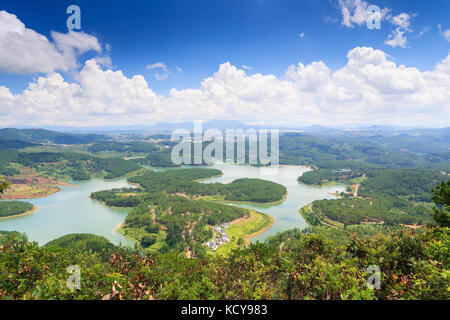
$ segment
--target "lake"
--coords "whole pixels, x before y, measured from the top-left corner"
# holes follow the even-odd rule
[[[134,243],[113,230],[119,223],[123,222],[130,209],[122,209],[110,208],[88,198],[91,193],[96,191],[115,188],[131,187],[125,179],[111,180],[94,179],[84,182],[75,182],[76,187],[62,186],[61,191],[43,199],[23,199],[39,207],[37,211],[32,215],[4,220],[0,220],[0,230],[5,230],[25,232],[30,240],[42,245],[61,236],[71,233],[91,233],[103,236],[109,239],[112,243],[132,246]],[[223,164],[217,164],[209,167],[221,170],[225,175],[202,181],[204,183],[210,183],[215,182],[228,183],[238,178],[258,178],[273,181],[283,185],[288,189],[288,195],[285,201],[279,204],[266,205],[233,203],[228,204],[253,209],[270,215],[276,219],[275,224],[265,232],[251,241],[262,241],[266,238],[279,232],[294,228],[306,228],[307,224],[298,212],[300,208],[316,200],[337,198],[329,193],[346,190],[343,185],[338,185],[319,187],[308,186],[297,182],[298,176],[311,169],[295,166],[280,166],[276,175],[268,175],[258,167]]]
[[[38,209],[34,214],[22,217],[0,220],[0,230],[4,230],[25,232],[30,240],[42,245],[61,236],[72,233],[91,233],[103,236],[110,240],[114,244],[122,243],[124,245],[133,246],[133,242],[127,239],[117,232],[113,232],[114,228],[124,220],[130,209],[122,209],[110,208],[88,197],[93,192],[108,189],[116,188],[131,187],[124,179],[114,180],[93,179],[85,182],[71,182],[78,185],[74,187],[66,186],[61,187],[61,191],[43,199],[23,199],[38,207]]]
[[[265,213],[275,218],[275,222],[273,226],[265,232],[258,236],[252,239],[252,242],[263,241],[268,237],[280,232],[294,228],[305,229],[307,224],[299,213],[299,209],[311,203],[316,200],[325,199],[337,199],[332,193],[345,191],[345,186],[341,184],[337,185],[318,187],[310,186],[297,182],[297,178],[305,172],[312,170],[306,167],[294,166],[280,166],[275,175],[271,175],[270,171],[256,167],[249,166],[222,164],[217,164],[209,167],[221,170],[225,175],[202,181],[204,183],[211,183],[216,182],[225,183],[229,183],[236,179],[245,177],[252,178],[258,178],[275,182],[283,185],[287,188],[288,192],[286,199],[282,203],[269,205],[259,204],[248,204],[228,202],[226,203],[245,208],[254,209],[260,212]]]

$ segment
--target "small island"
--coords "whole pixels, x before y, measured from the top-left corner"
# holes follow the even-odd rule
[[[0,220],[5,219],[14,218],[33,214],[38,209],[32,204],[27,202],[19,201],[0,201]]]

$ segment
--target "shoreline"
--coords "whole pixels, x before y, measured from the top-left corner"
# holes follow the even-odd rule
[[[126,239],[132,242],[135,249],[139,247],[139,241],[134,238],[133,238],[130,236],[125,234],[124,231],[123,226],[124,228],[125,224],[123,221],[122,223],[120,223],[115,227],[113,231],[115,231],[119,234],[121,235]]]
[[[221,174],[215,175],[210,177],[197,179],[192,181],[194,182],[198,182],[205,181],[211,179],[217,178],[225,175],[224,174],[222,171]]]
[[[288,191],[286,191],[286,192],[281,200],[270,202],[263,202],[265,203],[250,201],[243,201],[225,200],[216,200],[224,203],[233,204],[233,203],[240,204],[261,205],[274,205],[283,203],[286,199],[288,195]]]
[[[0,200],[24,200],[41,199],[49,197],[61,191],[61,187],[79,187],[79,186],[63,180],[57,178],[47,177],[41,177],[45,179],[50,179],[54,182],[53,184],[49,183],[45,183],[41,185],[36,183],[30,184],[14,184],[10,187],[10,191],[8,193],[8,189],[0,196]],[[46,193],[42,194],[34,194],[29,191],[28,195],[25,191],[25,195],[21,196],[15,194],[14,190],[15,190],[14,186],[17,187],[22,187],[24,186],[31,189],[38,187],[48,188],[49,189]]]
[[[309,208],[311,208],[313,203],[311,203],[303,207],[301,207],[298,211],[298,212],[302,218],[306,223],[308,227],[309,228],[313,227],[302,213],[303,210],[312,210]]]
[[[128,207],[121,207],[111,206],[107,204],[103,201],[91,198],[91,196],[89,195],[87,196],[90,200],[98,202],[107,207],[114,209],[131,209]]]
[[[310,166],[306,165],[297,165],[283,164],[279,164],[279,166],[284,167],[296,167],[307,168],[313,170],[315,169]]]
[[[124,222],[120,222],[120,223],[116,225],[117,226],[113,229],[113,233],[118,233],[122,234],[118,231],[124,226]]]
[[[244,238],[247,242],[247,245],[251,243],[251,239],[252,239],[264,233],[268,230],[275,224],[276,220],[275,218],[267,214],[255,211],[256,212],[261,215],[269,217],[270,221],[270,223],[264,228],[254,233],[248,235]]]
[[[273,226],[276,221],[275,218],[267,214],[258,211],[253,209],[248,209],[249,215],[244,217],[238,218],[230,222],[229,223],[229,228],[235,230],[226,233],[230,236],[237,237],[236,239],[224,244],[218,248],[219,249],[211,253],[208,249],[208,254],[213,256],[218,255],[226,256],[229,250],[234,250],[238,248],[237,242],[238,238],[242,238],[244,242],[243,246],[248,247],[251,243],[252,239],[262,234],[268,230]],[[252,233],[246,234],[243,229],[249,223],[253,223],[255,218],[259,220],[261,216],[261,221],[265,221],[266,217],[269,218],[269,222],[263,227],[259,230]],[[234,233],[238,233],[237,235]]]
[[[27,197],[22,197],[8,196],[8,194],[6,193],[1,196],[3,197],[0,197],[0,200],[22,200],[41,199],[46,198],[51,196],[61,191],[61,188],[59,187],[53,187],[52,186],[53,190],[52,192],[49,192],[43,195],[39,195],[35,196],[31,195]]]
[[[33,209],[30,210],[20,214],[3,217],[0,217],[0,220],[3,220],[15,218],[22,217],[34,214],[38,209],[38,207],[34,205]]]

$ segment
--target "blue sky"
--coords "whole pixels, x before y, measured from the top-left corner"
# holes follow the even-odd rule
[[[52,40],[52,31],[66,33],[67,5],[76,4],[81,8],[81,31],[96,38],[102,48],[101,56],[110,58],[111,65],[102,66],[103,70],[121,71],[128,80],[135,75],[142,75],[155,95],[169,96],[172,88],[180,90],[200,88],[202,81],[217,72],[220,65],[227,62],[251,76],[255,74],[271,75],[284,80],[288,67],[300,63],[306,66],[313,62],[322,61],[333,72],[346,66],[348,52],[357,47],[365,47],[383,51],[391,62],[425,72],[432,69],[449,55],[450,43],[445,37],[445,31],[450,29],[450,2],[446,0],[438,1],[367,1],[389,11],[386,18],[381,21],[381,30],[369,30],[364,23],[353,22],[350,26],[344,24],[343,7],[353,8],[366,1],[350,0],[222,0],[101,1],[13,1],[3,0],[0,9],[16,16],[26,27]],[[19,95],[40,76],[45,77],[49,72],[6,72],[0,68],[0,86],[4,86],[14,95]],[[100,54],[95,50],[90,50],[76,56],[77,67],[65,69],[53,68],[68,82],[77,82],[85,62]],[[401,14],[407,14],[407,27],[401,29],[406,44],[393,46],[386,44],[388,37],[400,26],[392,19]],[[166,68],[149,68],[146,66],[162,66]],[[239,113],[233,113],[234,117],[239,117]],[[256,122],[264,121],[256,118]]]

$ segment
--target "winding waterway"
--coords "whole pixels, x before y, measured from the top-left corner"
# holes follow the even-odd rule
[[[133,246],[132,242],[113,230],[117,225],[123,221],[130,209],[123,209],[111,208],[89,198],[89,194],[96,191],[115,188],[130,187],[125,179],[113,180],[92,179],[86,182],[76,182],[77,187],[61,186],[61,191],[43,199],[23,199],[38,207],[37,211],[31,215],[3,220],[0,220],[0,230],[5,230],[25,232],[30,240],[42,245],[61,236],[71,233],[91,233],[103,236],[109,239],[112,243]],[[215,182],[228,183],[238,178],[258,178],[273,181],[286,186],[288,193],[286,199],[282,203],[266,205],[235,203],[230,204],[246,208],[250,208],[271,215],[276,220],[273,226],[264,233],[253,239],[253,241],[262,241],[266,238],[278,232],[294,228],[305,228],[307,224],[298,212],[300,208],[318,199],[331,199],[336,198],[331,193],[345,190],[344,185],[337,185],[321,187],[313,187],[298,183],[297,178],[309,169],[305,167],[291,166],[280,166],[276,175],[267,175],[265,171],[256,167],[224,164],[218,164],[210,167],[221,170],[224,174],[201,182],[208,183]]]
[[[219,183],[229,183],[236,179],[245,177],[252,178],[258,178],[275,182],[283,185],[288,189],[288,194],[285,200],[281,203],[268,205],[260,204],[251,204],[227,202],[228,203],[240,207],[252,209],[269,215],[275,218],[275,222],[273,226],[265,232],[252,239],[252,242],[263,241],[268,237],[280,232],[295,228],[305,229],[308,225],[297,211],[301,208],[316,200],[325,199],[333,199],[337,198],[332,193],[345,191],[345,185],[336,185],[319,187],[309,186],[298,182],[297,178],[305,172],[310,171],[308,167],[292,166],[280,166],[274,174],[269,174],[272,172],[257,167],[222,164],[217,164],[209,167],[221,170],[224,174],[221,176],[201,181],[205,183],[221,182]]]
[[[25,232],[29,239],[36,242],[41,245],[64,235],[72,233],[91,233],[103,236],[110,240],[114,244],[122,243],[124,245],[132,246],[133,242],[127,239],[117,232],[113,231],[116,226],[124,220],[130,209],[126,209],[110,208],[97,201],[89,199],[89,195],[93,192],[108,189],[116,188],[131,187],[124,179],[114,180],[93,179],[85,182],[72,182],[78,185],[74,187],[66,186],[61,187],[61,191],[43,199],[23,199],[38,207],[38,209],[34,214],[22,217],[0,220],[0,230],[4,230]]]

